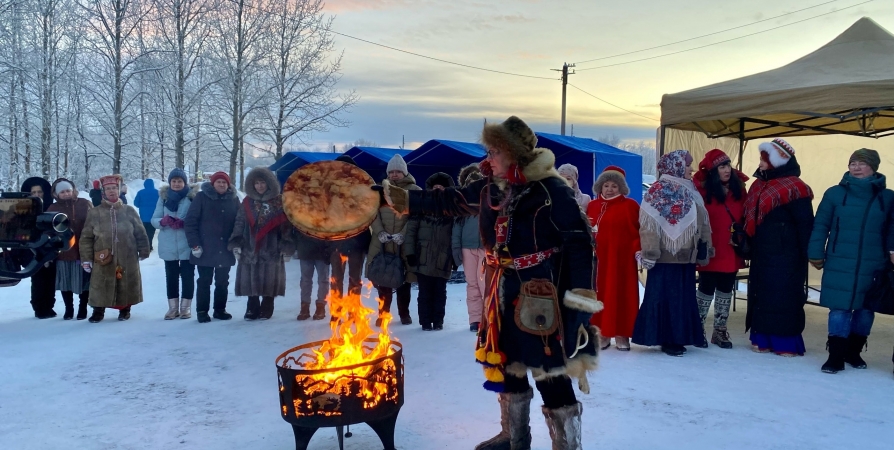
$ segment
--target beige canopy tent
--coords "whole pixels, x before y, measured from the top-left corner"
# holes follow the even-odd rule
[[[894,36],[871,19],[864,17],[823,47],[787,65],[773,70],[674,94],[664,94],[661,104],[661,127],[659,131],[659,151],[663,154],[669,129],[696,132],[710,139],[731,138],[739,141],[739,165],[746,141],[760,138],[838,134],[879,138],[894,135]]]

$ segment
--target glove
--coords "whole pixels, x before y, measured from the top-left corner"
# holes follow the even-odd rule
[[[182,219],[176,218],[171,218],[171,223],[170,227],[175,230],[182,229],[184,226],[184,222]]]
[[[241,252],[242,252],[241,248],[237,247],[236,247],[232,249],[232,252],[236,258],[240,258],[241,256]]]
[[[809,260],[809,262],[814,268],[821,271],[824,265],[824,260]]]
[[[285,255],[284,253],[283,258],[283,262],[287,262],[291,261],[292,257],[291,255]]]
[[[165,215],[160,221],[160,225],[163,227],[171,227],[174,219],[168,215]]]
[[[82,266],[83,270],[87,273],[91,273],[92,271],[92,269],[93,263],[88,261],[84,261],[86,262],[82,262]]]
[[[453,251],[453,255],[454,261],[457,267],[462,267],[463,263],[463,259],[462,250],[460,249],[456,249]]]
[[[384,244],[391,240],[391,235],[385,231],[383,231],[378,234],[378,239],[380,243]]]
[[[641,259],[641,264],[643,268],[647,270],[651,270],[655,266],[656,262],[657,261],[646,259]]]
[[[641,251],[637,251],[635,254],[635,258],[636,262],[642,265],[642,255]]]
[[[408,265],[412,267],[414,267],[418,266],[419,260],[418,262],[418,257],[414,254],[410,254],[412,255],[406,255],[406,260]]]
[[[203,253],[203,250],[201,246],[197,246],[193,248],[192,248],[191,252],[193,256],[200,259]]]

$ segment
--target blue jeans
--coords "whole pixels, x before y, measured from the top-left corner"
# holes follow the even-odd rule
[[[861,336],[869,336],[874,319],[874,312],[865,309],[851,310],[832,309],[829,311],[828,328],[829,336],[847,337],[851,334],[855,334]]]

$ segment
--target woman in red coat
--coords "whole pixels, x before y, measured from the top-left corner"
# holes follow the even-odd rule
[[[724,349],[732,348],[727,329],[727,322],[735,280],[738,270],[746,267],[744,259],[738,256],[730,243],[732,222],[743,223],[744,209],[746,195],[745,182],[750,178],[732,167],[730,159],[722,150],[714,149],[709,151],[700,163],[698,172],[693,176],[693,180],[704,200],[712,231],[712,243],[715,253],[708,264],[697,268],[699,275],[699,285],[696,295],[703,324],[713,299],[714,305],[714,329],[710,342]]]
[[[639,305],[639,294],[636,255],[640,250],[639,219],[639,205],[627,196],[629,192],[624,170],[615,166],[608,166],[597,179],[593,187],[596,198],[588,204],[586,211],[593,230],[596,244],[595,251],[597,258],[597,297],[604,305],[603,311],[592,316],[591,323],[600,328],[600,345],[603,350],[611,346],[611,337],[615,337],[617,349],[628,352]]]

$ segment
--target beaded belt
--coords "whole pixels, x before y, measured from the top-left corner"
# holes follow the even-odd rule
[[[517,270],[525,269],[539,265],[554,254],[561,250],[557,247],[546,250],[514,258],[494,255],[490,253],[486,253],[486,261],[488,265]]]

